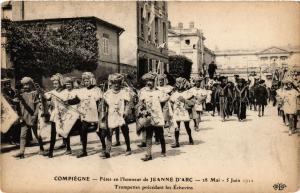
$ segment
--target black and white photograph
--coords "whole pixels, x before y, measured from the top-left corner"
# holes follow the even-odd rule
[[[202,193],[288,193],[300,191],[300,4],[296,1],[103,1],[42,0],[32,1],[5,1],[1,2],[1,118],[0,191],[6,193],[115,193],[159,193],[163,192]]]

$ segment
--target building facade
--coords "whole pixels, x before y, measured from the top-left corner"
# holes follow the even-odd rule
[[[300,49],[296,47],[292,48],[287,48],[272,47],[262,50],[236,50],[216,51],[216,63],[218,67],[218,72],[221,74],[225,74],[231,76],[235,74],[239,74],[244,77],[247,77],[250,72],[254,72],[266,80],[266,76],[272,76],[275,70],[281,68],[294,68],[297,70],[300,63]]]
[[[159,1],[123,1],[119,2],[113,1],[84,1],[12,1],[11,17],[13,21],[27,20],[48,19],[71,18],[92,16],[116,25],[124,29],[125,30],[120,38],[120,63],[125,64],[125,66],[132,66],[137,69],[139,77],[146,72],[152,70],[164,72],[168,67],[167,35],[168,23],[168,19],[167,2]],[[107,44],[113,47],[113,43],[109,40]],[[124,65],[118,69],[124,69]]]
[[[188,28],[184,28],[182,23],[178,23],[178,27],[171,27],[168,31],[168,37],[169,49],[176,53],[178,55],[183,55],[190,59],[193,62],[192,67],[192,72],[191,76],[195,76],[199,74],[199,73],[203,73],[204,56],[205,52],[204,43],[205,38],[202,32],[202,31],[197,28],[194,27],[194,22],[190,22]]]
[[[167,2],[161,1],[137,1],[137,18],[138,30],[137,34],[138,44],[137,56],[138,66],[138,77],[140,77],[147,72],[151,71],[159,73],[169,72],[168,61],[168,40],[167,36],[168,24],[168,19]]]

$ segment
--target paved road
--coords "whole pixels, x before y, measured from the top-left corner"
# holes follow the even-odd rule
[[[124,186],[141,185],[141,182],[120,181],[116,182],[106,181],[99,181],[100,177],[113,178],[123,177],[130,178],[158,177],[177,178],[192,178],[193,182],[177,182],[178,186],[194,188],[185,192],[258,192],[265,190],[264,192],[276,192],[272,186],[277,183],[286,184],[285,191],[295,191],[296,185],[299,181],[300,161],[299,135],[288,136],[288,128],[283,125],[281,120],[276,114],[276,109],[268,106],[265,116],[261,118],[257,117],[257,112],[249,111],[246,122],[240,122],[234,117],[225,122],[221,122],[220,117],[213,117],[208,114],[204,114],[200,132],[193,132],[195,145],[188,145],[188,137],[183,130],[180,139],[182,146],[176,150],[170,147],[174,137],[166,137],[167,145],[167,157],[160,157],[160,145],[155,145],[153,151],[154,160],[147,162],[143,162],[139,159],[144,156],[146,150],[136,147],[140,140],[136,135],[134,125],[131,125],[132,155],[124,157],[125,147],[121,134],[122,146],[112,148],[112,159],[104,160],[99,157],[100,145],[99,139],[95,133],[89,133],[88,157],[77,159],[76,155],[81,151],[79,136],[71,137],[71,143],[74,154],[69,156],[63,155],[64,150],[56,151],[52,159],[37,155],[38,147],[30,147],[26,149],[26,159],[18,160],[11,156],[19,151],[13,150],[1,155],[2,181],[2,191],[13,192],[40,190],[48,190],[45,192],[58,192],[64,185],[70,192],[79,191],[86,192],[93,191],[118,192],[129,192],[124,189],[116,189],[115,185]],[[87,176],[98,180],[76,182],[72,181],[64,182],[54,180],[55,176]],[[178,191],[174,187],[175,182],[148,182],[142,184],[147,185],[170,185],[172,189],[168,192]],[[230,183],[232,177],[236,182]],[[60,140],[57,145],[61,144]]]

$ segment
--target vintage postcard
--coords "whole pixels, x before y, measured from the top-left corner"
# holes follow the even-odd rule
[[[276,1],[271,2],[161,1],[5,1],[1,3],[1,176],[0,190],[5,193],[99,193],[124,192],[132,193],[151,192],[218,193],[265,193],[298,192],[300,187],[300,25],[300,2]]]

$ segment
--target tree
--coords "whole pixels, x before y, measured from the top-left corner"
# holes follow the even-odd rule
[[[2,27],[6,30],[7,42],[6,48],[10,56],[15,69],[16,78],[17,80],[24,76],[32,76],[37,82],[41,81],[42,76],[48,77],[56,73],[68,73],[75,69],[92,71],[97,68],[98,50],[98,42],[96,36],[96,25],[90,21],[79,19],[62,21],[58,28],[51,28],[51,24],[47,24],[45,21],[25,22],[19,22],[5,21]]]
[[[173,76],[174,78],[183,77],[187,79],[191,79],[190,78],[192,67],[192,61],[186,57],[181,55],[175,55],[173,56],[169,56],[169,75]]]

